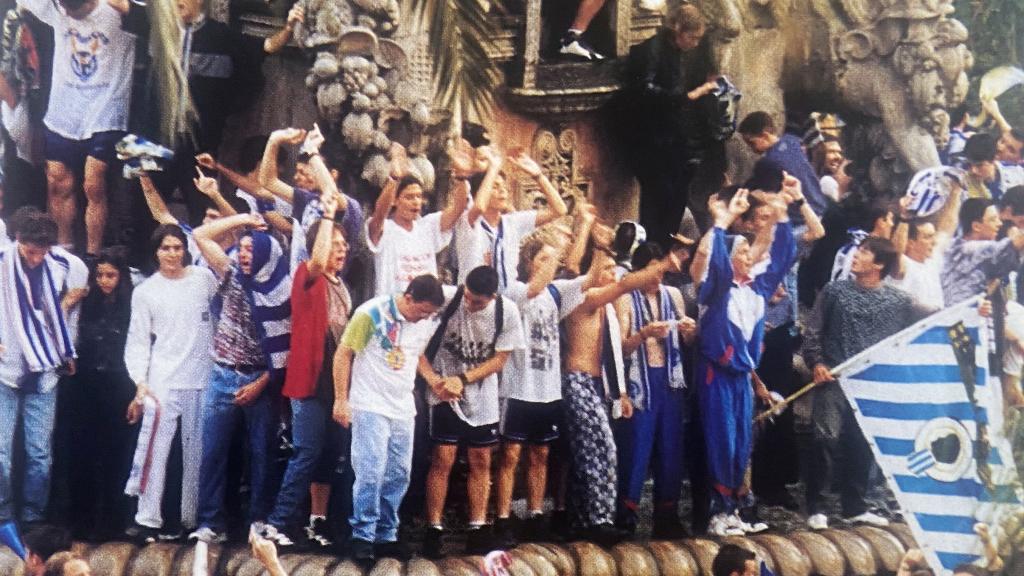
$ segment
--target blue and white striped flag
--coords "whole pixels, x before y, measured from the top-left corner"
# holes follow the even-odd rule
[[[997,375],[989,373],[989,338],[985,320],[977,315],[977,297],[940,312],[856,355],[835,370],[861,427],[915,537],[936,573],[949,573],[958,564],[983,559],[983,543],[975,531],[975,524],[986,523],[997,545],[1005,536],[1002,524],[1021,507],[1022,496],[1010,445],[1004,434],[1001,386]],[[976,442],[986,436],[989,442]]]

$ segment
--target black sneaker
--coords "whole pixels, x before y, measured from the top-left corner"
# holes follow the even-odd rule
[[[375,548],[375,554],[377,558],[392,558],[401,561],[409,561],[413,556],[413,551],[406,541],[400,539],[393,542],[376,543]]]
[[[513,527],[513,522],[512,518],[499,518],[495,521],[494,528],[494,537],[493,541],[496,549],[509,550],[513,548],[517,545],[517,541]]]
[[[425,533],[423,542],[422,553],[423,556],[430,559],[440,559],[444,556],[442,552],[443,546],[443,537],[444,533],[442,529],[432,527],[428,527]]]
[[[314,549],[327,550],[333,546],[329,525],[324,517],[311,520],[310,524],[305,527],[305,535],[310,546]]]
[[[492,533],[492,527],[488,524],[468,529],[467,536],[465,553],[468,555],[478,555],[483,556],[498,548]]]
[[[550,541],[554,539],[550,529],[549,522],[542,514],[536,514],[522,521],[518,540],[521,542],[543,542]]]
[[[158,542],[159,540],[159,529],[147,527],[139,524],[134,523],[125,530],[125,535],[129,540],[137,545],[142,546]]]
[[[553,541],[566,541],[571,529],[569,516],[567,510],[555,510],[550,517],[549,530]]]
[[[606,548],[610,548],[627,539],[628,535],[610,524],[600,524],[589,528],[584,531],[585,539]]]
[[[374,544],[370,542],[356,538],[350,539],[349,552],[351,560],[365,571],[369,571],[373,566],[376,560]]]
[[[560,54],[574,57],[590,61],[599,61],[604,59],[604,56],[598,53],[584,40],[580,34],[572,31],[567,31],[560,41]]]

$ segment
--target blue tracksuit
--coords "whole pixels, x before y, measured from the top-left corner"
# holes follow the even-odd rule
[[[730,513],[737,507],[739,498],[745,496],[744,479],[752,446],[753,397],[750,376],[760,360],[766,303],[796,259],[796,246],[790,223],[782,222],[777,225],[770,251],[771,262],[766,270],[751,281],[741,282],[734,279],[729,250],[724,229],[715,228],[707,276],[699,291],[698,300],[700,307],[700,352],[697,369],[698,386],[709,468],[714,488],[711,513]]]

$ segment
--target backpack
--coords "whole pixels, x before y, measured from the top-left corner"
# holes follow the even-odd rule
[[[428,343],[424,354],[429,362],[433,362],[439,350],[448,324],[461,304],[464,293],[464,286],[459,286],[453,298],[448,304],[443,311],[440,318],[440,324]],[[495,328],[493,337],[490,346],[492,355],[497,340],[503,329],[503,299],[500,294],[496,296],[495,307]]]

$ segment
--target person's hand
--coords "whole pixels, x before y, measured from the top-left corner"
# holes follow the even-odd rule
[[[987,318],[991,316],[993,311],[992,304],[989,299],[983,299],[979,302],[978,311],[978,315],[982,317]]]
[[[121,14],[124,15],[128,14],[130,8],[129,4],[129,0],[107,0],[107,4]]]
[[[284,128],[272,132],[269,137],[270,140],[280,143],[297,144],[301,143],[305,139],[306,131],[298,128]]]
[[[241,407],[248,406],[255,402],[261,395],[265,386],[265,382],[261,382],[257,380],[241,387],[234,394],[233,404]]]
[[[620,402],[622,417],[628,419],[632,417],[634,413],[634,407],[630,399],[627,395],[620,396]]]
[[[758,379],[754,381],[754,392],[756,397],[765,405],[770,409],[774,407],[775,403],[770,392],[763,383]]]
[[[244,227],[255,230],[264,231],[268,229],[268,224],[260,213],[249,213],[244,220]]]
[[[270,576],[286,576],[286,572],[280,562],[275,543],[263,537],[254,530],[251,529],[249,539],[252,553],[266,569]]]
[[[705,83],[687,93],[687,97],[692,101],[700,98],[707,94],[711,93],[717,86],[717,80],[712,80]]]
[[[798,179],[787,172],[783,171],[783,176],[781,193],[784,195],[789,203],[798,202],[804,199],[804,195],[802,189],[802,185],[799,179]]]
[[[206,175],[199,166],[196,166],[197,177],[193,181],[197,190],[207,197],[213,198],[220,194],[219,187],[217,180]]]
[[[614,238],[614,231],[608,226],[602,223],[595,221],[591,228],[591,234],[595,247],[602,249],[608,249],[612,243]]]
[[[658,339],[662,339],[668,336],[670,329],[668,322],[662,321],[655,321],[657,322],[652,322],[643,327],[640,332],[644,339],[653,338]]]
[[[539,178],[542,174],[542,170],[539,164],[533,159],[523,150],[519,149],[509,156],[509,161],[515,166],[533,178]]]
[[[289,31],[294,30],[295,26],[304,22],[304,9],[298,2],[289,10],[286,21],[286,27]]]
[[[678,330],[683,339],[689,341],[695,337],[697,333],[697,325],[695,319],[685,316],[679,320]]]
[[[333,194],[323,194],[320,200],[321,208],[323,212],[323,217],[329,220],[333,220],[337,212],[338,206],[338,197]]]
[[[582,222],[588,226],[592,226],[597,218],[597,210],[596,206],[588,202],[582,201],[579,208],[579,212],[582,218]]]
[[[453,176],[462,179],[472,176],[475,172],[475,151],[466,139],[460,138],[452,143],[448,150],[449,160]]]
[[[76,374],[77,368],[76,362],[73,358],[68,360],[58,369],[58,373],[65,376],[73,376]]]
[[[144,411],[144,399],[149,394],[148,387],[143,384],[139,384],[136,388],[136,394],[132,401],[130,402],[126,412],[126,420],[128,424],[133,425],[141,419]]]
[[[438,396],[443,400],[456,400],[461,398],[463,393],[464,387],[460,378],[456,376],[450,376],[442,379],[440,383]]]
[[[744,188],[740,188],[730,200],[727,207],[727,212],[734,217],[738,217],[745,213],[750,208],[749,197],[749,191]]]
[[[503,157],[492,146],[482,146],[476,149],[476,157],[478,166],[484,170],[496,169],[500,169],[503,162]]]
[[[396,180],[400,180],[408,174],[410,169],[410,162],[405,148],[401,145],[397,143],[392,143],[390,150],[390,177]]]
[[[209,170],[213,170],[214,171],[218,170],[218,165],[216,161],[211,154],[207,153],[199,153],[195,158],[198,165]]]
[[[319,153],[320,148],[324,141],[325,140],[317,124],[314,123],[313,128],[306,133],[301,149],[302,152],[308,155],[313,155]]]
[[[678,273],[682,272],[684,264],[690,259],[691,251],[689,246],[676,242],[669,249],[668,253],[662,260],[665,272]]]
[[[814,366],[813,373],[813,382],[818,385],[834,381],[834,377],[829,368],[825,364],[819,363]]]
[[[348,401],[339,398],[334,401],[332,415],[334,420],[344,428],[349,428],[352,420],[352,412]]]

